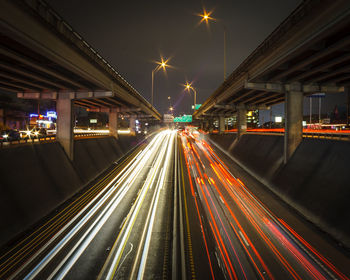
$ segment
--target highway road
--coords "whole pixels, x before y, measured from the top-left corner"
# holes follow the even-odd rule
[[[172,207],[167,207],[173,203],[173,177],[176,131],[164,130],[154,136],[148,145],[140,147],[125,161],[116,167],[87,191],[62,210],[31,234],[5,253],[0,258],[0,279],[141,279],[145,275],[151,280],[155,274],[167,278],[170,271],[169,261],[171,245]]]
[[[258,198],[254,196],[240,179],[231,174],[229,169],[214,151],[210,145],[200,133],[182,133],[181,139],[186,167],[189,177],[187,186],[190,190],[187,201],[194,201],[197,209],[197,214],[202,230],[202,239],[213,242],[210,246],[215,248],[213,253],[208,247],[206,251],[206,260],[201,259],[196,262],[205,263],[210,269],[211,278],[224,279],[349,279],[342,273],[299,235],[284,221],[272,213]],[[219,265],[219,270],[215,267],[215,263]],[[192,227],[196,226],[194,222]]]
[[[349,279],[337,268],[292,228],[286,221],[275,214],[245,185],[244,180],[234,176],[224,160],[206,140],[205,136],[196,131],[180,132],[173,130],[162,130],[131,152],[126,158],[115,164],[87,188],[69,201],[44,221],[11,244],[0,253],[0,279]]]

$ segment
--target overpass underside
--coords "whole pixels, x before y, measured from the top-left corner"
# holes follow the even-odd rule
[[[11,1],[6,0],[1,3],[0,20],[0,89],[10,92],[16,93],[19,98],[34,99],[48,99],[57,101],[57,138],[71,159],[73,154],[73,124],[72,119],[73,105],[83,107],[88,110],[109,113],[110,119],[111,134],[117,137],[118,115],[122,114],[130,119],[132,129],[136,118],[160,120],[161,116],[153,106],[143,97],[104,59],[66,22],[43,1],[39,0],[30,1],[22,0]]]
[[[289,159],[302,140],[303,98],[316,93],[332,93],[343,92],[349,94],[348,89],[350,82],[350,2],[342,0],[334,1],[310,1],[303,1],[297,9],[275,29],[256,50],[235,70],[201,107],[194,114],[194,118],[200,119],[204,122],[211,122],[214,118],[219,119],[220,131],[224,131],[223,118],[237,113],[238,125],[238,135],[245,132],[246,126],[246,120],[243,116],[247,110],[269,109],[273,105],[283,102],[285,103],[285,143],[284,156],[285,162]]]

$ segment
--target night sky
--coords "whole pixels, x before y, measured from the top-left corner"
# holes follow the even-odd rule
[[[48,0],[47,2],[90,44],[132,85],[148,100],[151,101],[151,72],[156,66],[155,61],[159,61],[161,56],[172,59],[168,62],[175,68],[168,69],[166,75],[161,70],[155,74],[154,103],[155,107],[163,114],[169,107],[168,96],[171,96],[171,102],[175,107],[175,114],[184,113],[191,113],[191,106],[193,102],[193,93],[184,92],[182,84],[186,81],[192,82],[197,91],[197,103],[202,103],[223,83],[223,31],[225,25],[227,32],[227,76],[300,4],[300,0],[260,0],[182,1],[154,1],[78,0],[71,1],[65,0]],[[203,7],[208,12],[212,12],[211,16],[216,19],[207,27],[205,23],[199,24],[201,18],[197,15],[203,13]]]

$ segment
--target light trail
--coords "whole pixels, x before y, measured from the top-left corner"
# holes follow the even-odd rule
[[[76,219],[80,214],[81,209],[82,209],[98,195],[104,192],[111,182],[113,181],[117,174],[125,170],[125,166],[130,164],[140,152],[140,148],[132,154],[122,162],[121,166],[117,165],[97,183],[90,188],[84,193],[42,225],[32,233],[17,244],[3,255],[0,257],[3,261],[0,266],[0,278],[8,278],[11,276],[3,276],[7,274],[11,275],[16,270],[15,267],[19,267],[20,262],[24,267],[30,262],[25,263],[24,260],[30,256],[48,242],[53,242],[58,236],[56,233],[60,231],[61,228],[67,226],[67,224],[72,219]]]
[[[65,249],[64,256],[46,278],[49,279],[63,279],[68,273],[88,247],[100,230],[108,220],[133,185],[143,169],[151,160],[157,152],[159,145],[163,142],[165,133],[164,132],[156,135],[145,149],[141,151],[106,185],[103,190],[99,193],[72,219],[43,246],[24,263],[9,279],[15,279],[31,266],[31,270],[24,275],[22,279],[33,279],[40,276],[43,271],[48,269],[48,265],[61,254],[63,249]],[[83,232],[82,235],[77,233]],[[169,163],[169,156],[167,160]],[[65,250],[70,247],[68,251]]]
[[[230,279],[247,279],[247,273],[240,262],[242,261],[237,255],[236,248],[232,245],[232,241],[227,229],[228,225],[224,225],[223,221],[220,219],[220,215],[214,204],[209,190],[204,182],[207,181],[203,177],[200,166],[195,159],[194,152],[192,151],[193,147],[183,136],[182,141],[188,142],[183,145],[184,149],[185,157],[187,164],[191,169],[194,178],[198,178],[194,182],[194,184],[197,188],[198,193],[203,206],[207,213],[212,233],[214,237],[226,270]],[[198,213],[199,219],[201,220],[199,211]],[[250,271],[248,274],[252,276]],[[207,258],[210,258],[209,253]],[[223,230],[224,235],[221,234]],[[191,176],[189,178],[191,182]],[[214,212],[211,210],[214,209]]]
[[[181,136],[190,183],[191,192],[195,201],[196,199],[194,185],[196,189],[208,220],[209,228],[212,233],[228,278],[234,279],[237,272],[242,271],[238,279],[249,278],[246,273],[250,274],[251,270],[255,271],[256,277],[262,279],[280,279],[282,275],[296,279],[344,279],[348,279],[290,228],[287,224],[278,220],[246,187],[241,180],[233,176],[227,167],[206,141],[191,134]],[[273,255],[274,259],[264,262],[265,254]],[[263,243],[267,251],[262,250]],[[269,267],[273,263],[274,267]]]
[[[212,279],[215,279],[212,263],[209,252],[207,240],[204,230],[204,228],[203,224],[198,205],[198,202],[196,196],[194,192],[194,189],[190,175],[189,166],[185,151],[186,147],[183,142],[182,144],[184,153],[185,153],[185,161],[187,169],[187,173],[189,176],[189,180],[191,189],[191,193],[195,203],[196,213],[198,217],[200,224],[201,231],[205,247],[211,274]],[[189,229],[188,212],[186,198],[185,193],[185,189],[183,170],[182,161],[180,161],[182,173],[182,179],[183,189],[185,201],[186,221],[188,229],[189,232]]]
[[[121,231],[118,236],[106,261],[99,275],[98,279],[114,279],[118,274],[121,259],[124,254],[124,250],[126,245],[129,241],[131,235],[134,230],[134,226],[137,219],[140,219],[140,211],[144,204],[150,202],[146,217],[144,220],[142,233],[139,239],[136,254],[130,257],[133,261],[131,272],[129,277],[133,279],[142,279],[145,272],[152,236],[153,227],[154,227],[156,214],[161,193],[162,190],[169,172],[171,160],[173,156],[174,139],[177,134],[173,131],[164,131],[159,134],[164,138],[158,149],[158,153],[153,163],[153,166],[148,174],[146,179],[136,200],[129,213]],[[145,200],[145,199],[151,189],[152,190],[151,199]]]
[[[138,267],[139,271],[137,278],[138,279],[143,279],[144,274],[145,270],[146,261],[148,254],[150,245],[150,241],[153,227],[155,218],[155,215],[159,199],[160,194],[160,190],[162,189],[164,185],[164,181],[167,176],[168,170],[170,164],[170,160],[172,153],[173,155],[174,142],[174,138],[175,134],[176,133],[172,132],[170,143],[170,145],[168,140],[167,148],[169,146],[170,146],[170,150],[168,150],[166,157],[165,163],[165,167],[162,169],[161,174],[161,180],[157,187],[158,188],[155,201],[153,204],[152,209],[151,219],[149,223],[148,224],[147,234],[143,252],[142,254],[141,261],[139,268]]]
[[[32,279],[39,274],[42,270],[60,251],[81,229],[85,224],[100,208],[114,193],[114,191],[119,188],[121,183],[120,182],[115,184],[108,190],[106,194],[101,197],[97,196],[89,205],[84,208],[81,212],[82,213],[91,205],[97,200],[97,203],[86,215],[80,218],[78,224],[53,248],[35,267],[24,279]],[[138,155],[135,160],[130,163],[124,170],[126,173],[124,177],[135,178],[140,171],[142,164],[147,160],[150,155],[149,151],[150,147],[148,147]],[[126,189],[128,185],[128,181],[122,185],[114,199],[118,199],[118,203],[115,204],[111,203],[107,206],[115,208],[119,203],[122,199],[126,193]],[[160,141],[156,137],[152,142],[150,146],[153,147],[153,142]],[[41,249],[36,255],[37,255],[46,248],[49,244]],[[68,266],[70,269],[74,263],[70,262]],[[107,220],[108,216],[103,219],[104,223]],[[54,272],[57,272],[60,266],[58,266]],[[108,211],[108,215],[112,214],[112,211]],[[69,256],[74,252],[72,251],[67,255]],[[119,174],[116,178],[117,181],[120,175]],[[89,242],[93,239],[89,238],[88,240]],[[63,261],[59,264],[63,266]],[[82,242],[82,238],[78,243]],[[63,232],[64,228],[59,233]],[[112,185],[114,181],[109,184]],[[71,220],[70,224],[74,222]],[[102,215],[98,218],[101,219]],[[91,226],[89,230],[91,230]]]
[[[149,173],[145,182],[141,189],[141,191],[136,200],[134,205],[129,213],[122,229],[111,251],[109,258],[106,263],[106,264],[110,262],[110,256],[111,258],[111,264],[107,272],[106,279],[113,279],[115,273],[118,267],[119,262],[124,250],[126,244],[130,235],[140,209],[147,193],[150,188],[153,184],[156,177],[157,170],[160,164],[162,158],[160,153],[164,153],[164,149],[165,145],[163,145],[161,151],[158,156],[155,162],[155,167],[151,169],[151,172]],[[116,254],[113,256],[113,250],[117,250]],[[102,273],[105,269],[103,267]]]

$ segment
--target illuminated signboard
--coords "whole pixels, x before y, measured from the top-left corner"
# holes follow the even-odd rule
[[[54,111],[47,111],[46,115],[41,115],[40,113],[40,115],[33,113],[34,114],[30,114],[30,118],[37,118],[41,119],[45,117],[48,118],[52,118],[57,119],[57,113]]]
[[[196,104],[194,108],[194,105],[192,105],[192,109],[197,110],[201,107],[202,104]]]
[[[90,119],[90,123],[97,123],[97,119]]]
[[[192,122],[192,115],[182,115],[184,116],[176,117],[174,118],[174,122],[179,122],[183,123]]]
[[[282,123],[282,117],[280,116],[275,116],[275,122],[278,123]]]
[[[49,117],[57,119],[57,113],[54,111],[47,111],[46,116]]]

